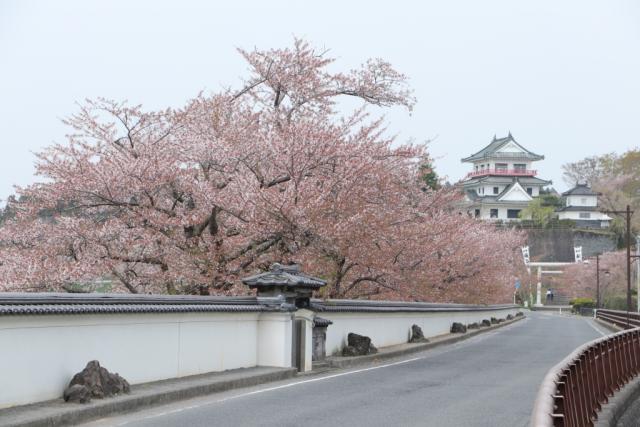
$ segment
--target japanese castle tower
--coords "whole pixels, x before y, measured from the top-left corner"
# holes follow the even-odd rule
[[[462,159],[462,162],[472,163],[472,170],[461,183],[467,200],[467,211],[476,218],[491,220],[509,220],[518,219],[520,211],[526,207],[531,200],[539,195],[541,188],[552,183],[536,177],[537,172],[533,167],[533,163],[544,159],[543,155],[536,154],[530,151],[517,142],[509,132],[508,136],[503,138],[494,137],[490,144],[473,155]]]

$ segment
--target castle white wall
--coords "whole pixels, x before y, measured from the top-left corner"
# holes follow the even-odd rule
[[[558,219],[583,220],[596,220],[607,221],[611,219],[607,215],[600,212],[594,211],[583,211],[589,214],[589,218],[580,218],[580,211],[562,211],[558,213]]]
[[[597,206],[597,196],[567,196],[566,201],[566,206],[586,206],[593,207]]]

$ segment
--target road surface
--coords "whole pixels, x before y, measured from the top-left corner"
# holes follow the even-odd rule
[[[590,319],[547,313],[534,312],[522,321],[447,347],[438,348],[381,364],[317,375],[300,376],[294,379],[202,397],[89,423],[91,427],[118,426],[142,427],[177,426],[356,426],[503,426],[508,427],[527,426],[538,387],[547,371],[579,345],[603,335],[604,331]]]

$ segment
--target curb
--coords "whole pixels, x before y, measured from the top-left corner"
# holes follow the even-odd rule
[[[97,399],[87,404],[68,404],[61,399],[0,410],[0,427],[53,427],[73,425],[127,412],[224,391],[242,387],[254,386],[264,383],[288,379],[296,376],[297,370],[293,368],[260,368],[245,368],[221,373],[200,375],[141,384],[132,386],[131,393],[101,400]]]
[[[336,357],[326,358],[324,362],[331,368],[343,368],[356,365],[372,363],[424,351],[445,345],[456,343],[470,338],[474,336],[500,328],[514,323],[527,317],[523,315],[510,320],[505,320],[504,322],[475,330],[468,330],[468,332],[461,334],[448,334],[430,338],[430,342],[414,344],[402,344],[398,346],[407,346],[403,348],[386,351],[383,348],[379,353],[361,356],[347,357]]]
[[[602,410],[598,414],[598,420],[594,423],[594,427],[602,427],[615,426],[625,413],[637,400],[640,396],[640,377],[636,377],[624,386],[610,398],[608,403],[602,405]]]

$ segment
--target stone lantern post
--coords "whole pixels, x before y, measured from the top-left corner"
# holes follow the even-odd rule
[[[314,291],[326,285],[327,281],[301,273],[299,265],[283,265],[276,263],[271,265],[269,271],[261,273],[242,279],[243,283],[253,289],[257,289],[257,297],[283,297],[288,304],[293,304],[298,308],[293,317],[292,340],[292,365],[297,367],[299,371],[308,371],[312,370],[313,348],[313,335],[315,312],[309,310],[310,299]],[[326,331],[327,323],[322,331]]]
[[[278,263],[274,263],[270,267],[269,271],[242,279],[243,283],[253,289],[257,289],[257,293],[258,297],[264,296],[267,297],[284,296],[287,303],[294,304],[299,308],[308,308],[313,291],[317,290],[326,285],[326,281],[318,278],[307,275],[301,272],[299,265],[295,264],[289,265],[282,265]]]

